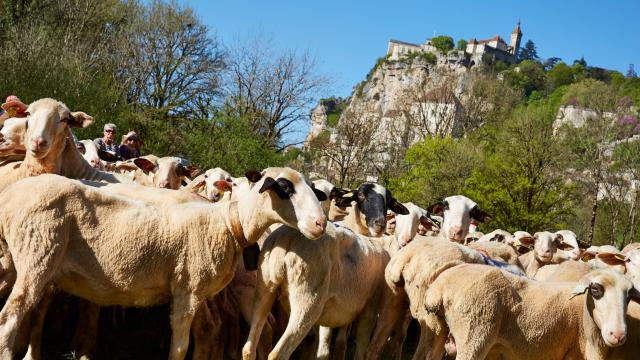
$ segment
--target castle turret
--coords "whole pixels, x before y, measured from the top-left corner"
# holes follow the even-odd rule
[[[510,36],[510,53],[514,55],[515,56],[517,56],[520,45],[521,37],[522,39],[522,34],[520,26],[520,22],[519,20],[516,26],[512,32]]]

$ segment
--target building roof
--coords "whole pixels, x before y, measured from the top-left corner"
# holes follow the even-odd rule
[[[394,43],[403,45],[407,45],[417,47],[419,47],[419,45],[402,41],[392,39],[388,41],[391,43]]]
[[[503,42],[506,46],[506,42],[498,35],[497,35],[493,37],[493,38],[481,40],[477,41],[477,42],[482,44],[484,43],[488,43],[494,41]]]
[[[516,26],[512,32],[513,33],[511,34],[516,33],[521,35],[522,34],[520,26],[520,21],[518,21]]]

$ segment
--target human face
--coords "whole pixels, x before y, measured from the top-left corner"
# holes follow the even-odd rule
[[[113,129],[107,129],[105,130],[104,131],[104,139],[108,141],[113,141],[113,140],[115,136],[115,130]]]

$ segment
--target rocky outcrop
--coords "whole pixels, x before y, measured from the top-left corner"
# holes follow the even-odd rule
[[[326,106],[322,102],[315,107],[311,110],[310,118],[311,124],[309,132],[304,142],[304,146],[307,147],[309,146],[310,142],[317,138],[327,127],[327,110]]]

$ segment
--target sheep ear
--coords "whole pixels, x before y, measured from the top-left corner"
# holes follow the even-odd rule
[[[524,245],[529,246],[533,245],[535,242],[536,237],[534,236],[524,236],[519,239],[520,243]]]
[[[557,246],[561,246],[559,245],[563,244],[564,238],[561,234],[556,234],[556,235],[553,241],[555,242]]]
[[[333,187],[331,191],[330,192],[329,198],[332,199],[336,199],[342,197],[346,194],[350,192],[350,190]]]
[[[350,207],[352,202],[356,200],[357,194],[357,190],[353,190],[342,194],[341,196],[334,198],[336,205],[340,207]]]
[[[262,178],[262,174],[259,172],[255,170],[250,170],[245,173],[245,177],[251,182],[254,183],[258,182]]]
[[[259,193],[263,193],[265,191],[269,189],[273,189],[278,186],[277,185],[276,181],[271,177],[266,177],[260,190],[259,189]]]
[[[69,116],[68,125],[70,127],[81,128],[85,128],[90,125],[93,121],[93,117],[90,116],[83,112],[71,112]]]
[[[147,159],[143,158],[137,158],[132,162],[139,168],[145,172],[152,172],[156,169],[156,165],[151,161]]]
[[[444,202],[442,201],[440,201],[429,206],[427,209],[428,212],[435,215],[442,216],[444,215],[444,207],[445,209]]]
[[[177,172],[178,176],[185,176],[191,178],[195,177],[200,171],[200,169],[193,165],[182,166],[180,163],[177,168]]]
[[[407,215],[409,214],[409,210],[402,204],[398,202],[395,198],[391,197],[388,202],[388,206],[390,210],[397,214],[403,215]]]
[[[198,192],[206,185],[206,181],[203,179],[198,181],[193,185],[191,187],[191,191],[194,192]]]
[[[472,218],[482,223],[486,223],[492,221],[493,217],[484,211],[482,210],[476,205],[471,209],[470,214],[471,218]]]
[[[623,255],[615,253],[605,252],[601,252],[603,253],[597,253],[595,257],[610,266],[625,266],[626,262],[626,257]]]
[[[640,291],[639,291],[634,287],[632,288],[631,288],[628,294],[630,299],[634,301],[639,304],[640,304]]]
[[[315,188],[313,188],[313,191],[319,201],[324,201],[328,199],[326,194],[322,191],[319,190]]]
[[[232,183],[228,182],[224,180],[219,180],[215,182],[214,181],[214,186],[218,189],[222,191],[228,191],[232,189]]]
[[[428,230],[432,230],[434,226],[433,222],[427,216],[423,215],[421,215],[419,219],[420,223]]]

